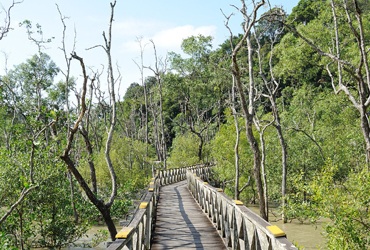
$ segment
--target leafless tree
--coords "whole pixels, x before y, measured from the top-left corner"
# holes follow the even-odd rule
[[[144,57],[144,52],[145,44],[142,43],[142,38],[137,38],[137,42],[139,43],[140,49],[140,63],[134,61],[140,71],[141,79],[140,78],[142,87],[143,85],[144,95],[144,111],[142,121],[143,119],[144,123],[145,129],[144,127],[145,135],[144,135],[146,146],[146,156],[148,157],[149,136],[148,119],[149,119],[148,114],[148,91],[147,87],[145,83],[144,74],[144,61],[143,63]]]
[[[159,129],[157,128],[160,132],[160,134],[158,137],[159,154],[158,155],[159,161],[163,162],[164,169],[166,169],[167,152],[165,128],[163,114],[163,94],[162,87],[163,89],[162,75],[166,72],[167,64],[167,58],[163,61],[162,59],[158,57],[156,48],[155,44],[153,40],[149,40],[152,44],[153,48],[155,61],[154,68],[150,67],[152,66],[147,67],[155,76],[158,85],[159,99],[159,120],[160,124]]]
[[[241,103],[242,112],[245,119],[246,132],[246,136],[254,156],[254,163],[253,167],[260,204],[260,216],[265,219],[268,218],[265,207],[266,207],[266,202],[264,198],[263,185],[261,177],[261,154],[258,142],[253,133],[253,121],[255,114],[255,104],[256,96],[253,63],[253,50],[251,40],[252,30],[257,20],[258,10],[267,2],[263,0],[258,2],[253,1],[253,9],[249,14],[246,2],[241,0],[241,8],[234,6],[243,16],[243,33],[241,38],[238,43],[234,45],[233,37],[234,37],[231,29],[228,23],[231,16],[225,16],[226,20],[225,25],[230,33],[230,44],[232,49],[231,60],[231,71],[236,83]],[[249,78],[247,88],[248,97],[246,94],[242,77],[243,73],[240,68],[238,57],[241,49],[247,42],[248,54],[248,76]]]
[[[269,64],[269,68],[268,72],[264,72],[262,60],[263,60],[263,56],[261,52],[261,48],[260,39],[255,32],[255,40],[257,44],[257,53],[259,65],[259,75],[262,80],[263,84],[262,89],[265,91],[262,91],[261,95],[269,100],[271,106],[273,118],[272,122],[270,124],[274,124],[277,131],[281,150],[282,176],[281,190],[282,198],[282,218],[285,224],[287,221],[285,214],[286,200],[286,192],[287,170],[287,149],[285,139],[282,130],[280,115],[278,107],[276,103],[277,91],[279,90],[280,84],[274,76],[273,70],[273,63],[274,47],[278,39],[282,35],[283,27],[279,30],[275,30],[274,34],[270,39],[270,46],[268,62]],[[262,17],[264,18],[268,18],[273,21],[280,17],[285,15],[278,9],[273,13],[269,13],[276,17],[267,16]],[[267,189],[265,186],[265,197],[267,200]],[[267,25],[266,29],[270,28]],[[260,141],[263,141],[262,137]],[[264,31],[260,32],[263,33]]]
[[[67,140],[67,144],[64,149],[61,159],[66,163],[68,169],[73,175],[89,199],[100,212],[108,228],[112,240],[114,241],[117,231],[110,213],[110,209],[117,195],[117,179],[113,165],[110,157],[110,153],[116,121],[116,96],[115,92],[117,80],[114,78],[111,52],[112,28],[114,13],[114,9],[116,5],[116,1],[110,4],[111,10],[111,14],[109,22],[109,30],[107,34],[103,32],[104,45],[98,45],[91,48],[102,47],[106,53],[108,60],[107,80],[109,89],[110,105],[109,104],[111,114],[107,129],[107,138],[105,144],[105,156],[107,167],[109,171],[111,179],[111,193],[107,200],[104,200],[97,195],[97,189],[95,185],[91,188],[89,187],[88,183],[81,174],[77,166],[77,164],[71,157],[71,152],[75,136],[79,132],[83,135],[88,152],[91,145],[90,143],[89,134],[83,134],[88,131],[81,129],[83,127],[82,123],[86,122],[88,109],[86,102],[86,98],[89,79],[92,86],[94,82],[96,74],[90,80],[86,71],[86,67],[83,59],[73,52],[71,56],[80,63],[83,75],[83,79],[82,92],[80,98],[80,107],[78,117],[73,126],[69,131]],[[97,178],[92,175],[92,179]]]
[[[0,40],[1,40],[8,34],[11,29],[10,24],[11,26],[11,12],[15,5],[22,3],[24,1],[17,1],[13,0],[11,4],[7,9],[3,6],[2,7],[2,12],[0,12],[0,14],[4,13],[3,21],[3,25],[1,26],[0,27]],[[1,6],[1,2],[0,4]]]

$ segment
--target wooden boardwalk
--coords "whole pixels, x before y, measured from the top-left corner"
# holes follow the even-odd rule
[[[190,194],[186,185],[186,181],[182,181],[177,183],[161,187],[159,200],[157,210],[157,218],[155,230],[153,235],[152,248],[150,248],[156,250],[163,249],[210,249],[214,250],[223,249],[227,249],[217,231]]]

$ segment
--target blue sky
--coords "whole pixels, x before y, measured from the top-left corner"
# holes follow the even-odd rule
[[[182,39],[194,35],[202,34],[214,36],[214,48],[226,40],[229,34],[224,25],[224,18],[220,9],[226,14],[236,13],[230,22],[234,33],[241,32],[240,23],[240,16],[230,4],[240,6],[240,0],[189,0],[185,1],[171,0],[117,0],[113,33],[113,60],[120,66],[123,77],[120,96],[123,96],[125,89],[133,82],[140,82],[140,72],[133,60],[140,62],[140,48],[137,39],[141,37],[143,46],[151,39],[155,42],[159,56],[164,57],[170,51],[181,52],[180,47]],[[67,28],[67,49],[70,53],[72,49],[75,28],[77,36],[76,52],[84,59],[86,64],[94,68],[100,68],[106,61],[102,49],[87,50],[85,49],[103,43],[102,32],[107,29],[110,12],[109,0],[25,0],[21,4],[16,6],[12,11],[12,25],[13,29],[0,43],[0,51],[6,53],[8,58],[7,68],[11,69],[13,65],[21,63],[37,52],[37,47],[28,40],[25,28],[19,27],[18,23],[26,19],[30,20],[34,24],[39,23],[42,27],[45,39],[55,37],[44,51],[54,60],[61,69],[65,68],[63,61],[63,55],[60,50],[62,35],[62,26],[56,6],[58,4],[64,16],[70,17],[66,20]],[[299,0],[269,0],[272,6],[282,6],[289,13]],[[151,45],[147,45],[144,50],[144,64],[150,66],[153,62],[153,53]],[[1,52],[0,57],[0,75],[4,74],[5,56]],[[73,67],[73,74],[78,76],[80,71],[77,62]],[[1,4],[6,8],[10,5],[11,0],[1,0]],[[4,13],[0,12],[0,21],[3,21]],[[267,10],[267,7],[262,9],[261,13]]]

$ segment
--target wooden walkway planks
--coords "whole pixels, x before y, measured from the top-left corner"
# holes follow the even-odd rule
[[[202,211],[189,192],[186,185],[186,181],[182,181],[171,185],[161,187],[159,200],[157,210],[157,218],[155,230],[153,235],[152,248],[150,248],[156,250],[165,249],[210,249],[214,250],[223,249],[227,249],[224,244],[223,241],[210,221]]]

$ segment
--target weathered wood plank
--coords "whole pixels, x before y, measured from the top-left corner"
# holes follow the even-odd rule
[[[227,249],[224,244],[217,231],[207,217],[202,211],[189,192],[186,186],[186,181],[182,181],[171,185],[161,187],[160,196],[157,209],[157,218],[151,249],[157,250],[162,249],[210,249],[214,250],[223,249]]]

